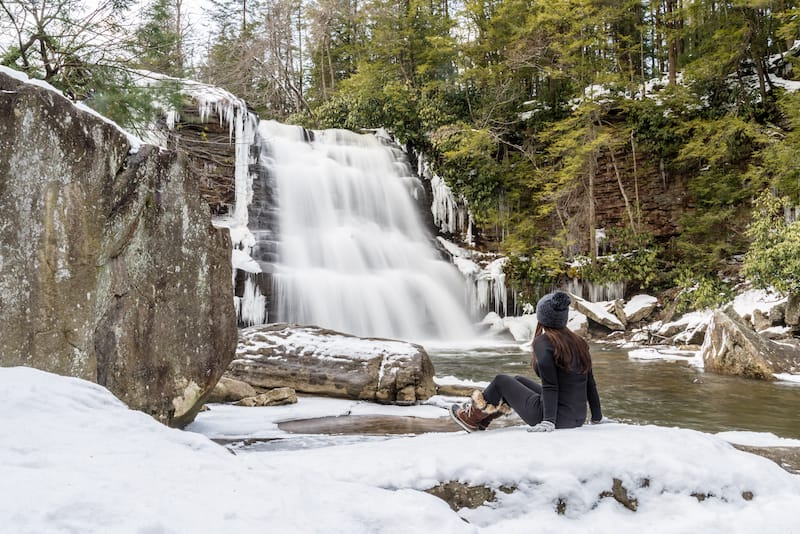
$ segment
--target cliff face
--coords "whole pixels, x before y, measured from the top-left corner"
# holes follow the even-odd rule
[[[179,426],[189,422],[234,355],[237,335],[231,285],[230,244],[228,232],[211,227],[209,209],[203,201],[182,157],[147,145],[131,156],[129,139],[113,125],[77,107],[52,90],[25,83],[0,71],[0,316],[0,366],[24,365],[99,382],[133,408],[146,411],[165,423]]]
[[[672,175],[662,169],[659,161],[641,153],[637,153],[635,170],[631,153],[617,153],[613,160],[606,154],[599,160],[594,179],[595,219],[594,228],[630,227],[630,217],[625,202],[625,196],[637,228],[659,238],[668,238],[678,235],[681,230],[679,224],[681,217],[693,208],[685,177]],[[562,208],[575,253],[587,253],[589,237],[588,179],[582,178],[570,197],[565,199]],[[638,215],[636,210],[637,200],[639,207]]]

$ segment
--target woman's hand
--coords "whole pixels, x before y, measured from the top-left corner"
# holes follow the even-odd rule
[[[592,420],[591,423],[592,425],[599,424],[614,423],[618,422],[614,419],[606,417],[602,417],[602,419],[598,420]]]

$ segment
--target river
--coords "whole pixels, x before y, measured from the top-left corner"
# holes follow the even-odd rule
[[[683,361],[635,360],[628,358],[628,350],[607,344],[592,344],[593,367],[605,416],[624,422],[684,427],[709,432],[741,430],[773,433],[782,437],[800,439],[800,383],[759,381],[705,372]],[[437,376],[449,376],[478,381],[490,381],[496,373],[534,375],[529,367],[530,355],[515,345],[476,348],[428,348]]]

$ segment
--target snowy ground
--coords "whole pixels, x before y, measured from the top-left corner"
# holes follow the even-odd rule
[[[0,474],[0,533],[190,533],[279,531],[290,532],[550,532],[554,533],[701,532],[706,533],[799,532],[800,477],[786,472],[769,460],[736,450],[721,437],[677,428],[607,424],[543,434],[528,433],[520,426],[476,434],[442,433],[312,449],[235,455],[198,433],[165,428],[143,413],[128,410],[103,388],[77,379],[65,378],[26,368],[1,368],[0,373]],[[281,419],[347,413],[413,414],[422,417],[438,416],[436,403],[416,408],[378,407],[364,403],[303,398],[294,408],[237,408],[214,405],[191,428],[213,435],[260,435],[276,432],[275,423]],[[510,494],[497,491],[497,501],[473,510],[452,511],[444,502],[422,491],[444,481],[517,488]],[[616,477],[639,502],[636,513],[599,494],[610,489]],[[555,513],[557,501],[567,502],[565,516]],[[693,493],[710,496],[701,502]]]

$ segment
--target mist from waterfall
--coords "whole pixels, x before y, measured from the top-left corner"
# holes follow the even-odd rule
[[[462,340],[475,336],[465,301],[465,281],[454,266],[442,258],[423,223],[413,198],[422,192],[420,180],[413,175],[404,152],[382,143],[375,135],[336,130],[307,132],[301,128],[263,120],[258,128],[262,143],[261,165],[265,167],[276,193],[277,225],[274,261],[269,267],[272,277],[270,322],[287,322],[315,325],[361,336],[394,338],[418,341],[431,339]],[[253,257],[263,265],[264,258]]]

